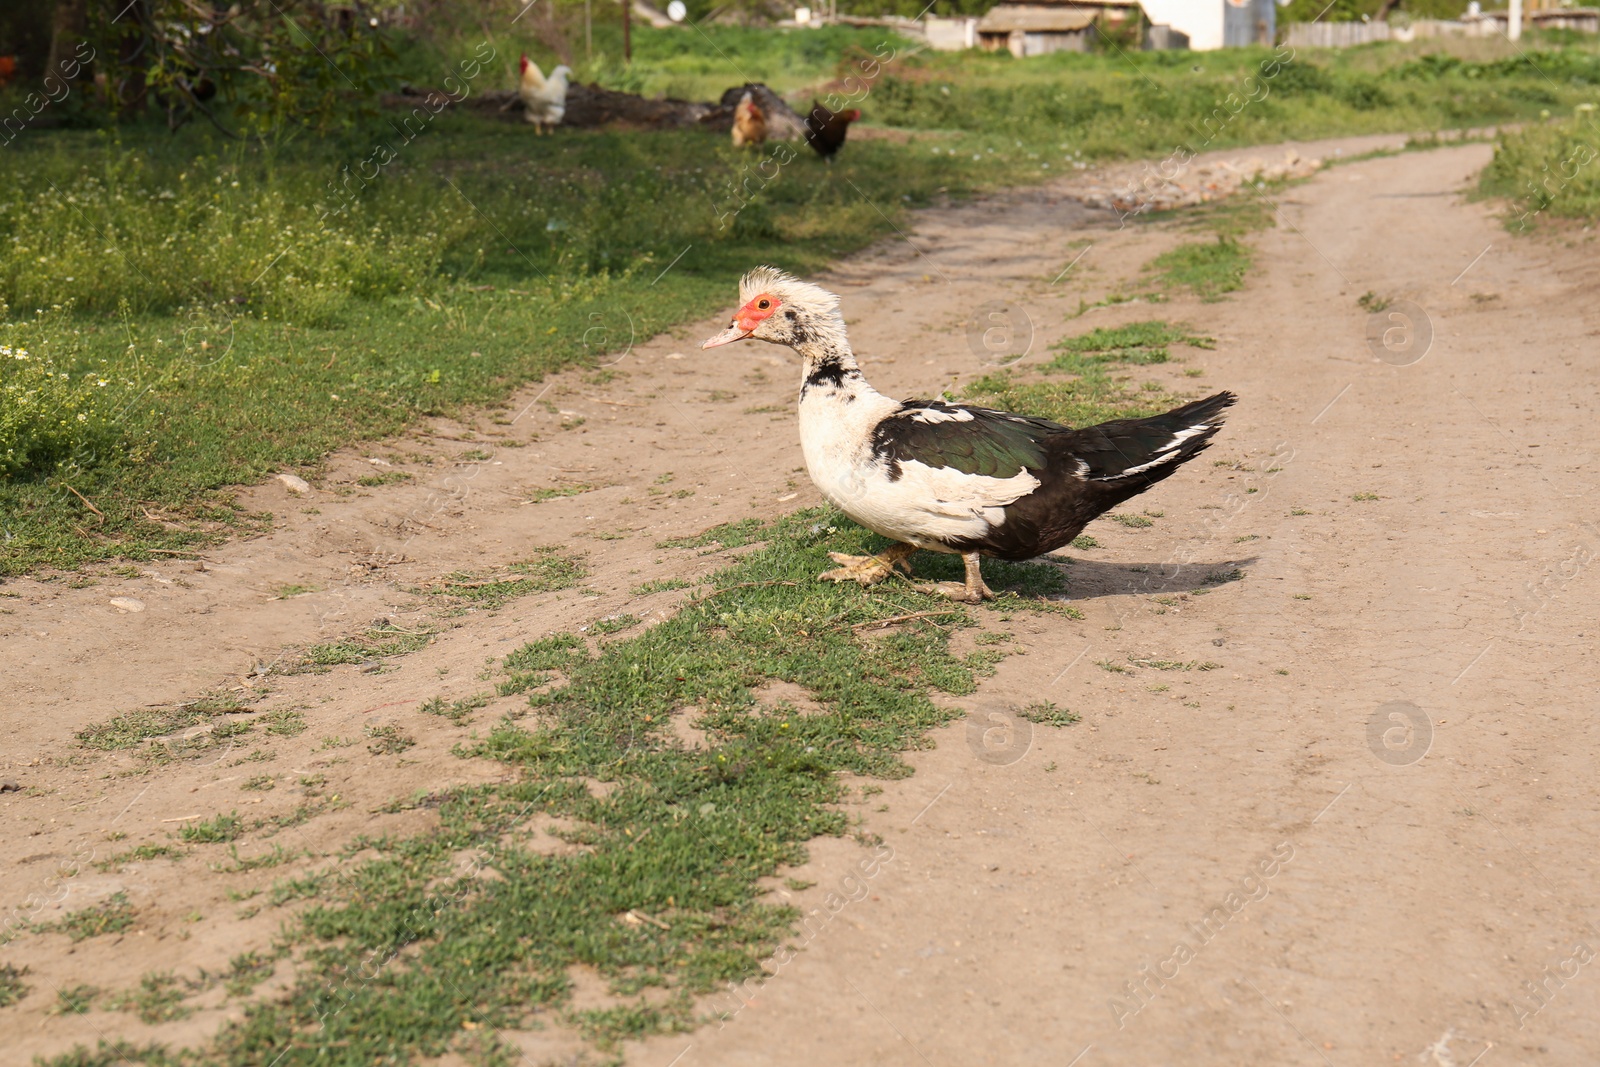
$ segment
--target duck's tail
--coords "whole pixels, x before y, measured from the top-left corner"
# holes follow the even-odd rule
[[[1072,432],[1069,452],[1086,467],[1078,473],[1114,497],[1111,507],[1173,474],[1180,466],[1204,450],[1223,423],[1223,412],[1238,399],[1234,393],[1224,391],[1153,417],[1117,420]]]

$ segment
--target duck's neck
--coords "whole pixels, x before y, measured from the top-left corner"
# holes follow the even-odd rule
[[[809,336],[794,346],[804,360],[800,399],[802,403],[811,398],[834,396],[851,398],[876,392],[862,375],[842,325],[827,324],[813,329]]]

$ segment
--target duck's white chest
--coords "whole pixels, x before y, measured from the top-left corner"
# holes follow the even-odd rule
[[[899,405],[879,395],[862,395],[833,391],[809,390],[799,407],[799,426],[802,450],[809,476],[826,498],[848,512],[864,491],[863,481],[873,461],[872,430],[883,417]]]

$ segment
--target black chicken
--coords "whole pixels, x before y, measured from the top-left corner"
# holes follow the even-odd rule
[[[806,118],[806,140],[817,153],[830,163],[845,141],[849,124],[860,118],[860,111],[855,109],[834,112],[816,102]]]

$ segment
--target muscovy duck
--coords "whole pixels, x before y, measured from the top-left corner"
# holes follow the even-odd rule
[[[981,575],[982,554],[1009,560],[1030,559],[1066,545],[1092,520],[1165,478],[1207,447],[1236,395],[1225,391],[1150,418],[1118,420],[1075,430],[1046,419],[938,400],[896,401],[874,390],[858,369],[835,294],[768,266],[748,272],[740,282],[740,304],[728,329],[702,344],[707,349],[751,338],[792,347],[805,359],[799,402],[800,436],[808,473],[822,494],[854,521],[896,543],[876,557],[829,553],[842,566],[819,575],[820,579],[876,584],[900,569],[910,577],[909,556],[919,548],[963,556],[967,580],[918,586],[971,603],[994,597]]]

